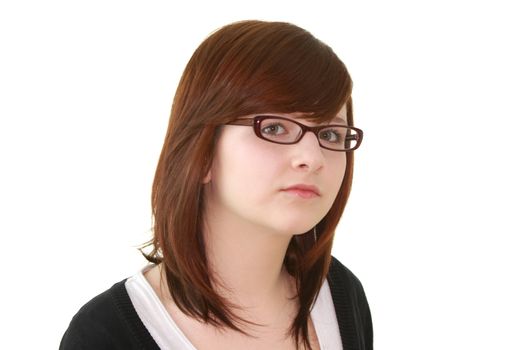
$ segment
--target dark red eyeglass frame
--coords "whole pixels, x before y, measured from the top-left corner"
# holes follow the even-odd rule
[[[259,115],[252,118],[246,118],[238,119],[226,124],[229,125],[253,126],[253,130],[258,137],[266,141],[278,144],[295,144],[299,142],[309,130],[317,136],[320,147],[333,151],[342,152],[347,152],[356,150],[361,144],[363,137],[363,132],[361,129],[351,126],[339,124],[314,126],[308,126],[291,119],[283,117],[270,115]],[[298,139],[292,142],[280,142],[266,138],[260,133],[260,123],[266,119],[279,119],[294,123],[301,128],[302,132]],[[350,136],[357,142],[354,148],[341,150],[329,148],[322,145],[318,135],[321,130],[335,126],[344,127],[355,131],[357,133]]]

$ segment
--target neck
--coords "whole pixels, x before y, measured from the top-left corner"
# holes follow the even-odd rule
[[[207,256],[211,272],[215,278],[217,291],[228,299],[239,305],[247,307],[268,307],[276,305],[284,299],[293,296],[294,285],[283,264],[285,256],[291,237],[282,233],[272,232],[244,222],[230,218],[207,208],[204,232],[206,245]]]

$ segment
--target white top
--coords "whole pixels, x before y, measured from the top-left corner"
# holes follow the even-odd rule
[[[187,338],[170,316],[151,286],[142,273],[150,269],[149,265],[133,276],[127,279],[125,286],[134,307],[142,322],[160,348],[164,350],[197,350],[194,346]],[[325,278],[318,297],[311,312],[311,316],[319,342],[321,350],[343,350],[333,302],[328,284]]]

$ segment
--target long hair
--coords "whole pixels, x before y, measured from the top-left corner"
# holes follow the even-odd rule
[[[213,287],[215,280],[208,267],[202,231],[203,223],[203,180],[211,165],[220,126],[246,115],[270,111],[284,113],[305,112],[309,120],[323,122],[332,119],[345,104],[349,125],[353,125],[352,102],[351,98],[352,82],[345,66],[331,48],[303,29],[289,23],[254,21],[242,21],[225,26],[210,35],[196,50],[185,68],[175,95],[166,136],[154,178],[152,193],[153,237],[148,245],[152,247],[151,253],[143,253],[150,262],[164,264],[168,288],[175,303],[185,314],[220,328],[227,327],[248,335],[243,329],[243,324],[251,323],[234,314],[235,306],[219,295]],[[295,278],[300,308],[289,331],[298,348],[301,341],[309,350],[308,322],[309,314],[329,269],[334,232],[342,214],[350,192],[353,167],[353,154],[348,152],[344,179],[333,205],[314,230],[293,237],[286,252],[284,263],[289,274]]]

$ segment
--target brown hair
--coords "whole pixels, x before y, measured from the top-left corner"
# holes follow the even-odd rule
[[[240,323],[252,323],[239,317],[232,311],[235,307],[219,295],[213,287],[215,280],[208,268],[202,232],[203,212],[203,180],[211,165],[219,127],[242,116],[269,111],[284,113],[307,112],[308,119],[320,122],[330,120],[346,104],[349,125],[353,125],[351,96],[352,82],[345,66],[328,46],[303,29],[289,23],[254,21],[243,21],[228,25],[213,33],[197,48],[186,67],[175,95],[167,132],[153,183],[152,200],[154,237],[149,243],[153,250],[144,256],[153,263],[164,263],[168,287],[175,303],[184,313],[220,328],[227,327],[246,334]],[[334,233],[350,193],[353,165],[353,153],[348,151],[345,176],[338,194],[330,210],[316,227],[315,238],[313,230],[293,237],[286,253],[284,264],[289,274],[295,277],[300,307],[289,332],[298,347],[301,340],[309,350],[308,317],[329,267]]]

